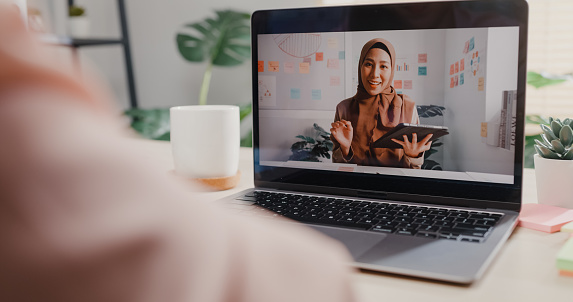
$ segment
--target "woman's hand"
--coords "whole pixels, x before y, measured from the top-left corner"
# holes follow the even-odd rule
[[[350,149],[351,144],[353,137],[353,130],[351,122],[345,120],[341,120],[335,122],[331,124],[332,128],[331,127],[330,131],[332,135],[340,145],[343,156],[348,156]]]
[[[407,135],[404,135],[404,141],[400,141],[396,139],[391,139],[402,146],[406,155],[412,158],[419,157],[421,153],[426,151],[430,149],[431,145],[431,141],[430,140],[433,134],[428,134],[424,139],[419,142],[417,140],[417,134],[413,132],[412,137],[412,142],[409,141]]]

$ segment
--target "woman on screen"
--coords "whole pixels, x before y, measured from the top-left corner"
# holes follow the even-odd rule
[[[343,100],[337,105],[334,121],[331,125],[331,138],[334,144],[333,155],[333,162],[342,163],[352,163],[360,165],[408,168],[420,169],[424,161],[423,156],[424,152],[430,148],[431,133],[419,141],[415,132],[410,142],[405,135],[403,141],[392,139],[403,147],[398,149],[382,148],[371,148],[371,144],[381,137],[391,129],[400,123],[408,123],[419,124],[419,119],[415,104],[408,96],[395,93],[395,89],[391,86],[394,75],[396,56],[394,48],[389,42],[383,39],[372,39],[363,46],[359,60],[357,93],[351,98]]]

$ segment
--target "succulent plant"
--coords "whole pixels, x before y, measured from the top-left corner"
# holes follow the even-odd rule
[[[573,160],[573,152],[572,148],[573,138],[573,131],[571,127],[573,123],[573,120],[568,118],[562,121],[559,119],[554,119],[550,117],[549,120],[549,124],[542,124],[540,125],[543,132],[541,135],[542,141],[535,139],[535,148],[538,154],[542,157],[550,159]]]

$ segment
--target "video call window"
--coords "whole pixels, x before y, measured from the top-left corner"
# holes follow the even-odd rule
[[[502,183],[513,183],[515,138],[515,126],[519,31],[518,27],[485,28],[279,34],[263,34],[257,36],[258,50],[259,161],[262,166],[287,167],[361,173],[367,173]],[[400,142],[398,148],[374,148],[373,143],[400,123],[447,127],[448,134],[433,141],[423,135]]]

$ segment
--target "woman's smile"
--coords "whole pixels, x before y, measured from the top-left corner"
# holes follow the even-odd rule
[[[389,54],[384,50],[377,48],[371,48],[368,52],[361,66],[361,78],[364,89],[371,95],[375,95],[380,94],[389,83],[392,72],[391,59]]]

